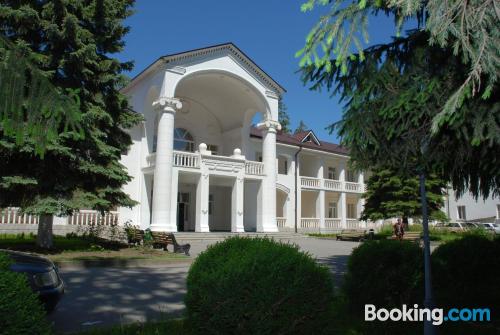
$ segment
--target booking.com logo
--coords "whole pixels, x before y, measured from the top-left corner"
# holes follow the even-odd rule
[[[491,314],[489,308],[476,308],[472,309],[468,308],[451,308],[445,313],[444,309],[436,308],[432,309],[424,308],[419,308],[418,304],[413,305],[413,308],[403,305],[401,309],[395,308],[389,310],[383,308],[377,309],[375,305],[371,304],[365,304],[365,321],[385,321],[389,320],[394,321],[419,322],[426,321],[432,321],[432,325],[440,325],[444,322],[449,321],[455,322],[460,321],[490,321]]]

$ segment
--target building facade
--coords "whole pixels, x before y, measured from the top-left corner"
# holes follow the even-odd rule
[[[130,131],[133,143],[129,151],[122,156],[122,163],[134,179],[125,186],[125,191],[140,204],[132,208],[119,208],[120,223],[127,222],[157,231],[190,231],[199,232],[220,231],[243,232],[247,231],[272,232],[283,230],[314,231],[333,231],[347,227],[358,228],[367,226],[358,220],[363,206],[364,174],[347,169],[348,154],[345,149],[334,144],[320,141],[311,130],[293,135],[282,134],[278,120],[278,101],[286,91],[233,44],[229,43],[161,57],[131,81],[123,91],[129,97],[132,108],[144,116],[144,121]]]

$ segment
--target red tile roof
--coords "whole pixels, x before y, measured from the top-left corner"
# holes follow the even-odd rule
[[[276,141],[280,143],[291,145],[299,147],[300,146],[311,149],[332,153],[344,155],[348,155],[349,153],[348,149],[337,144],[332,143],[324,141],[320,141],[320,146],[313,141],[307,142],[301,142],[310,132],[310,130],[293,134],[288,134],[278,131]],[[257,128],[251,126],[250,133],[250,137],[258,138],[262,138],[262,132]]]

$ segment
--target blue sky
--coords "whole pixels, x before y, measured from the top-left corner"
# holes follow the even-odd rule
[[[296,51],[302,48],[307,34],[325,9],[317,9],[312,12],[303,13],[299,10],[303,0],[255,0],[251,1],[229,0],[204,1],[198,0],[173,0],[154,1],[138,0],[135,7],[136,13],[125,22],[132,29],[125,39],[126,45],[125,50],[117,56],[122,60],[134,60],[135,66],[130,76],[136,75],[160,56],[227,42],[233,42],[272,77],[288,90],[284,98],[294,129],[302,119],[322,140],[338,142],[337,136],[329,134],[325,127],[341,118],[342,106],[336,97],[331,98],[328,92],[311,92],[302,83],[297,72],[299,59],[295,58]],[[389,40],[396,33],[392,18],[381,17],[369,21],[370,44],[376,44]]]

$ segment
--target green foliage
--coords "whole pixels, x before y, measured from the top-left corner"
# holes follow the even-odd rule
[[[349,60],[362,62],[366,58],[363,43],[368,43],[368,25],[369,17],[383,14],[393,16],[396,24],[396,36],[400,36],[401,27],[405,21],[416,19],[417,24],[415,28],[420,29],[424,27],[428,33],[427,46],[437,45],[453,52],[468,69],[466,77],[452,90],[444,92],[446,103],[441,106],[443,112],[436,115],[434,120],[437,124],[452,116],[465,99],[478,93],[484,97],[490,96],[498,80],[500,33],[498,25],[498,8],[494,1],[485,0],[465,3],[458,0],[449,1],[435,0],[362,0],[356,1],[334,0],[330,1],[320,0],[309,0],[301,6],[301,11],[311,11],[317,5],[330,6],[329,12],[321,17],[306,38],[306,45],[295,56],[302,57],[300,65],[322,67],[330,74],[337,66],[342,74],[348,74]],[[352,52],[357,49],[357,54]]]
[[[35,146],[35,153],[43,157],[44,151],[48,143],[56,138],[60,129],[71,127],[76,131],[79,117],[79,101],[75,91],[69,90],[64,94],[49,81],[45,74],[30,62],[24,54],[29,54],[25,45],[16,46],[0,34],[0,128],[7,136],[15,137],[17,145],[23,144],[26,136],[32,139]]]
[[[279,103],[279,107],[278,120],[281,126],[281,131],[286,134],[290,134],[291,133],[290,124],[290,118],[287,111],[287,107],[284,103],[282,99],[283,98],[280,98]]]
[[[367,190],[363,196],[366,200],[361,220],[373,220],[386,219],[396,217],[422,217],[421,200],[419,186],[419,178],[400,174],[399,175],[397,170],[385,169],[374,169],[367,182]],[[434,176],[428,176],[426,179],[427,203],[431,219],[442,221],[446,220],[446,215],[441,211],[441,207],[445,204],[443,198],[444,194],[443,190],[446,186],[446,182]]]
[[[52,333],[51,327],[45,318],[45,312],[36,294],[32,292],[26,277],[24,274],[13,272],[9,270],[10,260],[6,254],[0,252],[0,316],[0,335],[23,334],[38,334],[43,335]]]
[[[238,333],[245,334],[274,334],[279,333],[302,334],[321,334],[329,317],[330,306],[333,300],[333,286],[329,270],[319,265],[308,255],[299,251],[297,246],[280,243],[267,239],[255,239],[234,237],[211,246],[196,259],[190,269],[187,280],[187,295],[185,299],[188,320],[194,329],[204,334]]]
[[[77,335],[160,335],[158,334],[167,335],[169,334],[182,335],[192,334],[189,329],[189,324],[182,319],[173,319],[157,322],[149,322],[133,324],[121,325],[103,328],[99,327],[86,331],[77,333]]]
[[[348,260],[347,271],[344,282],[343,291],[347,300],[347,307],[352,317],[362,320],[364,319],[364,304],[373,304],[379,308],[401,308],[402,304],[422,304],[423,292],[423,253],[419,246],[414,243],[389,240],[385,240],[365,242],[355,249]],[[419,326],[414,324],[390,322],[381,323],[377,322],[369,323],[363,322],[366,333],[396,334],[403,333],[412,333],[413,328]]]
[[[308,126],[302,121],[304,120],[300,120],[299,124],[295,130],[294,133],[295,134],[309,130]]]
[[[399,307],[404,304],[420,303],[423,296],[422,284],[423,262],[422,251],[416,243],[388,240],[369,241],[362,244],[354,250],[349,259],[345,281],[345,292],[353,312],[360,315],[364,312],[364,304],[374,304],[378,307],[389,308]]]
[[[442,327],[450,334],[462,333],[489,334],[496,334],[500,326],[499,316],[500,306],[500,291],[498,287],[498,278],[500,278],[500,238],[490,239],[483,236],[469,234],[463,238],[455,240],[441,245],[432,253],[433,287],[437,306],[445,308],[490,308],[492,323],[461,323],[461,328],[452,328],[457,325],[446,324]]]
[[[120,188],[131,179],[119,161],[122,152],[126,151],[132,141],[126,130],[138,122],[141,118],[129,108],[126,97],[118,91],[125,82],[121,72],[131,69],[133,63],[120,61],[111,56],[124,48],[123,36],[129,31],[122,23],[131,13],[132,0],[110,0],[85,2],[73,0],[65,1],[12,2],[0,0],[0,34],[22,50],[24,56],[31,61],[37,73],[43,73],[49,82],[60,92],[74,92],[74,97],[80,101],[77,117],[81,131],[63,126],[66,119],[60,119],[63,124],[58,127],[57,137],[48,136],[43,160],[36,156],[38,144],[36,138],[27,138],[21,143],[10,131],[0,129],[0,207],[14,206],[21,207],[25,212],[35,214],[67,214],[78,208],[91,208],[106,212],[117,206],[131,206],[136,203]],[[39,95],[44,91],[39,91],[34,85],[38,76],[34,76],[30,88]],[[57,108],[50,111],[57,114]]]
[[[334,94],[339,94],[346,105],[341,121],[331,126],[331,131],[337,128],[343,144],[350,148],[350,155],[357,168],[363,170],[379,167],[390,167],[404,173],[423,169],[428,173],[435,173],[451,183],[457,196],[469,191],[476,196],[485,196],[500,194],[500,171],[497,167],[500,163],[497,159],[500,155],[500,103],[497,94],[485,100],[475,97],[464,102],[449,123],[443,124],[437,131],[433,131],[434,120],[448,99],[447,93],[456,89],[464,79],[463,66],[450,50],[427,46],[428,34],[414,30],[407,38],[397,38],[391,43],[372,47],[365,50],[365,60],[361,62],[348,60],[348,73],[344,75],[338,68],[328,74],[324,67],[317,69],[313,66],[304,69],[303,76],[304,81],[313,83],[313,90],[325,87]]]

